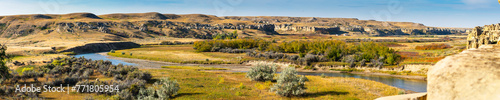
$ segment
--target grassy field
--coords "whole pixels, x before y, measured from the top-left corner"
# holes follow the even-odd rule
[[[139,48],[130,49],[122,50],[118,50],[113,53],[108,53],[108,55],[119,57],[132,58],[145,59],[150,60],[170,62],[179,63],[186,63],[207,64],[237,64],[241,63],[245,59],[250,59],[250,57],[245,57],[245,53],[238,54],[234,54],[215,52],[196,52],[191,45],[146,45]]]
[[[169,77],[179,82],[181,88],[178,95],[174,98],[182,100],[191,99],[201,99],[199,98],[208,99],[322,99],[345,100],[371,100],[383,96],[396,95],[401,92],[401,90],[378,82],[353,78],[330,77],[322,78],[318,76],[306,76],[311,80],[306,83],[307,91],[306,96],[300,97],[292,97],[290,98],[277,96],[273,92],[269,92],[269,87],[276,82],[258,82],[245,78],[245,73],[212,72],[197,71],[190,67],[186,69],[177,67],[173,69],[165,68],[167,69],[153,69],[145,70],[152,73],[153,78]]]
[[[392,48],[399,51],[398,55],[399,54],[403,57],[403,61],[399,62],[402,64],[434,64],[438,62],[439,60],[443,59],[447,56],[459,53],[460,52],[465,49],[465,47],[463,43],[456,43],[456,41],[451,41],[449,42],[437,42],[417,43],[398,43],[398,44],[403,46],[391,47]],[[447,44],[453,47],[452,48],[435,50],[416,50],[415,47],[418,46],[428,45],[431,44]],[[461,40],[456,40],[459,41]]]
[[[147,45],[140,48],[129,49],[123,50],[118,50],[113,53],[108,53],[108,55],[119,57],[134,58],[150,60],[170,62],[181,63],[211,64],[237,64],[241,63],[245,61],[256,60],[266,60],[246,56],[244,53],[238,54],[231,53],[211,52],[197,52],[193,49],[191,45]],[[396,43],[400,46],[389,47],[398,51],[403,58],[400,64],[433,64],[437,62],[447,56],[461,52],[464,46],[460,44],[454,44],[452,40],[451,42],[439,42],[417,43]],[[453,48],[436,50],[416,50],[415,47],[424,45],[433,44],[433,43],[440,44],[449,44],[453,46]],[[339,62],[319,62],[316,64],[327,65],[345,65],[345,63]],[[132,55],[129,54],[132,53]]]
[[[274,92],[270,92],[269,88],[277,82],[262,82],[252,81],[245,77],[246,73],[216,72],[199,71],[198,69],[205,69],[207,68],[179,66],[173,66],[160,69],[141,69],[144,71],[148,71],[153,75],[153,79],[159,79],[164,77],[168,77],[179,82],[181,88],[178,93],[173,99],[182,100],[205,99],[209,100],[218,99],[227,99],[231,100],[238,99],[270,99],[274,100],[279,99],[317,99],[322,100],[326,99],[335,100],[372,100],[379,97],[386,96],[397,95],[403,93],[405,91],[385,84],[373,81],[361,79],[353,78],[332,77],[308,76],[307,77],[310,81],[306,82],[306,86],[307,88],[305,96],[295,97],[282,97],[274,94]],[[87,98],[102,99],[109,99],[113,100],[113,96],[103,95],[99,95],[92,93],[81,93],[71,92],[69,93],[45,92],[39,95],[45,99],[83,99]],[[105,80],[110,79],[101,75],[91,76],[91,79],[99,78],[101,80]],[[40,79],[40,82],[45,82],[45,79]],[[34,81],[31,79],[23,83]],[[225,70],[223,69],[210,69],[213,70]]]

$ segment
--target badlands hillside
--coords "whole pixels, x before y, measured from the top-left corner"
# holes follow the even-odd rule
[[[211,15],[195,14],[178,15],[174,14],[164,14],[152,12],[150,13],[110,14],[102,15],[97,15],[90,13],[76,13],[59,15],[51,14],[18,15],[8,16],[0,16],[0,43],[5,44],[13,50],[37,49],[46,47],[41,49],[49,49],[55,46],[58,50],[66,48],[97,42],[120,41],[130,41],[140,43],[147,41],[160,41],[164,40],[187,41],[194,41],[198,39],[211,39],[213,34],[220,33],[228,33],[237,32],[240,37],[270,37],[275,35],[306,34],[314,34],[350,36],[381,36],[404,35],[438,35],[463,34],[468,29],[454,28],[447,28],[429,27],[422,24],[409,22],[385,22],[370,20],[359,20],[355,18],[329,18],[307,17],[288,17],[266,16],[230,16],[220,17]]]

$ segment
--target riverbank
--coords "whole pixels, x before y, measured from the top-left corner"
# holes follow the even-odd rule
[[[151,69],[160,68],[163,66],[199,66],[204,67],[225,68],[230,70],[224,70],[222,71],[231,72],[244,72],[249,71],[251,67],[254,63],[238,64],[184,64],[168,62],[159,61],[147,60],[131,58],[127,58],[110,56],[105,52],[101,52],[100,55],[106,56],[110,59],[113,59],[122,60],[126,62],[135,63],[137,64],[139,68]],[[300,72],[306,72],[327,73],[347,73],[365,75],[385,76],[390,77],[394,77],[407,79],[422,80],[426,80],[426,77],[422,76],[418,76],[398,75],[393,75],[385,73],[367,72],[348,72],[329,70],[314,70],[296,69]]]
[[[297,71],[303,75],[320,76],[323,74],[326,76],[337,77],[350,77],[370,80],[379,82],[393,86],[405,90],[405,93],[426,92],[426,83],[425,78],[419,77],[405,76],[397,75],[393,75],[381,73],[357,72],[349,72],[347,73],[339,71],[327,70],[329,71],[323,70],[315,70],[317,71],[310,70],[306,70],[298,68]],[[207,70],[203,72],[244,72],[249,71],[253,63],[237,64],[212,64],[214,65],[206,64],[183,64],[167,62],[146,60],[131,58],[125,58],[109,56],[106,52],[101,52],[103,53],[98,53],[99,55],[106,56],[110,59],[122,60],[126,62],[136,63],[138,68],[148,70],[162,69],[162,66],[187,66],[204,67],[223,68],[228,70]]]

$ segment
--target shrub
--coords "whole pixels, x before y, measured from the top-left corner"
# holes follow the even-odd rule
[[[235,39],[239,36],[238,35],[236,30],[231,33],[217,33],[213,35],[212,34],[212,38],[215,40],[218,40],[223,39],[221,40],[226,39]]]
[[[63,84],[63,80],[58,78],[52,81],[46,82],[45,81],[44,85],[51,86],[60,86],[58,85]]]
[[[209,52],[213,50],[213,48],[222,48],[241,49],[251,49],[255,48],[264,49],[263,47],[267,47],[270,43],[266,41],[262,40],[250,39],[236,39],[234,40],[218,40],[202,41],[198,41],[194,42],[194,49],[196,49],[196,51],[203,52]]]
[[[366,59],[364,59],[359,62],[359,66],[362,67],[366,65],[365,62],[366,64]]]
[[[171,97],[175,96],[180,88],[178,83],[176,82],[178,81],[173,81],[168,79],[168,77],[166,77],[162,79],[161,78],[160,82],[156,82],[153,87],[155,87],[157,88],[156,92],[157,92],[159,98],[162,99],[167,99]]]
[[[152,77],[150,73],[148,72],[143,72],[139,70],[136,70],[127,74],[127,78],[126,79],[130,80],[138,78],[139,79],[149,81]]]
[[[271,88],[271,91],[275,91],[276,94],[282,96],[286,96],[286,97],[303,95],[305,92],[306,87],[305,86],[305,82],[309,80],[304,76],[298,77],[295,68],[289,67],[287,67],[281,72],[277,81],[277,84],[273,84],[275,85]]]
[[[64,80],[64,84],[75,85],[77,82],[78,84],[79,79],[80,81],[79,77],[66,77]],[[57,84],[56,84],[54,85],[59,85]]]
[[[316,55],[309,53],[306,55],[304,56],[306,57],[304,57],[306,61],[306,62],[310,63],[311,62],[317,62],[318,61],[318,57]]]
[[[185,42],[173,41],[175,42],[169,41],[163,41],[158,45],[176,45],[189,44],[193,44],[193,42]]]
[[[115,50],[110,50],[110,53],[115,53]]]
[[[120,100],[132,100],[133,99],[133,95],[131,94],[129,90],[123,90],[117,94]]]
[[[156,92],[156,90],[152,87],[150,87],[146,89],[142,89],[139,91],[139,95],[137,97],[138,100],[153,100],[158,99],[156,95],[157,95]]]
[[[3,85],[5,86],[1,86],[0,89],[0,96],[13,96],[16,92],[15,93],[15,88],[14,87]]]
[[[250,80],[259,81],[264,81],[273,80],[274,76],[275,72],[276,74],[277,69],[276,65],[263,64],[262,63],[258,64],[254,67],[253,66],[249,72],[248,71],[246,77],[252,79]]]
[[[299,57],[305,57],[306,53],[299,53]]]
[[[354,61],[355,63],[356,59],[355,61],[355,55],[348,55],[350,56],[346,56],[344,59],[344,62],[348,63],[348,67],[352,68],[355,67]]]

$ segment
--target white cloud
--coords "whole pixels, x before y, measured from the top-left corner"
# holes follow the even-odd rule
[[[465,5],[466,6],[462,8],[471,9],[486,8],[491,8],[495,5],[499,5],[497,3],[497,1],[493,0],[461,0]]]
[[[489,2],[493,0],[462,0],[462,2],[468,5],[477,5],[486,4],[491,3]]]

